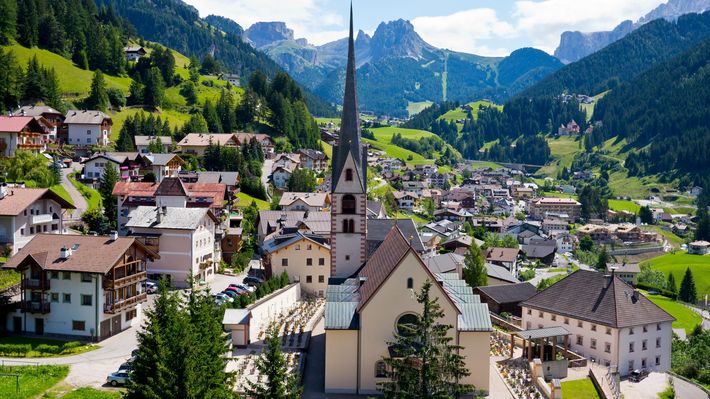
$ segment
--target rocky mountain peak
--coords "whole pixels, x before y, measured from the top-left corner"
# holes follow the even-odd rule
[[[435,48],[427,43],[415,32],[414,27],[411,22],[401,19],[393,21],[380,23],[375,32],[370,43],[372,59],[379,59],[389,57],[411,57],[417,59],[421,59],[424,50],[435,51]]]
[[[244,37],[250,41],[258,49],[259,49],[274,43],[287,40],[294,40],[294,32],[286,26],[285,22],[280,22],[257,22],[247,29],[244,33]]]

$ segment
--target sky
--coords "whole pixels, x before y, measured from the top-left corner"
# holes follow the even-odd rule
[[[610,30],[624,20],[636,20],[667,0],[354,0],[355,29],[372,34],[380,23],[401,18],[412,22],[416,30],[425,41],[437,47],[488,56],[503,56],[520,47],[536,47],[551,54],[559,43],[560,34],[566,30],[578,30],[584,32]],[[311,43],[319,45],[347,36],[349,0],[183,0],[198,9],[202,18],[212,13],[233,19],[246,29],[255,22],[283,21],[294,31],[296,38],[304,37]]]

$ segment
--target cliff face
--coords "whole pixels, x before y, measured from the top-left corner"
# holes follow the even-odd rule
[[[295,39],[293,30],[289,29],[284,22],[257,22],[246,30],[244,33],[244,37],[254,45],[257,49],[261,49],[263,47],[280,41],[291,40]]]
[[[562,33],[560,44],[553,54],[565,63],[575,62],[597,51],[622,38],[635,29],[651,21],[658,19],[674,20],[682,15],[692,13],[700,13],[710,10],[710,0],[670,0],[666,3],[660,5],[641,18],[635,24],[630,21],[624,21],[612,31],[585,33],[577,31],[567,31]]]

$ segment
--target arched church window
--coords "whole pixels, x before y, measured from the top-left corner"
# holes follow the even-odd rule
[[[342,197],[342,213],[345,214],[355,214],[356,212],[356,200],[354,196],[349,194],[346,195]]]

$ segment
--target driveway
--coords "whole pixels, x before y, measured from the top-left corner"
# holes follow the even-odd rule
[[[88,205],[85,199],[68,178],[69,174],[82,169],[79,163],[74,162],[69,168],[62,169],[62,176],[61,183],[70,196],[76,208],[68,219],[72,221],[80,220],[81,216],[88,207]]]

